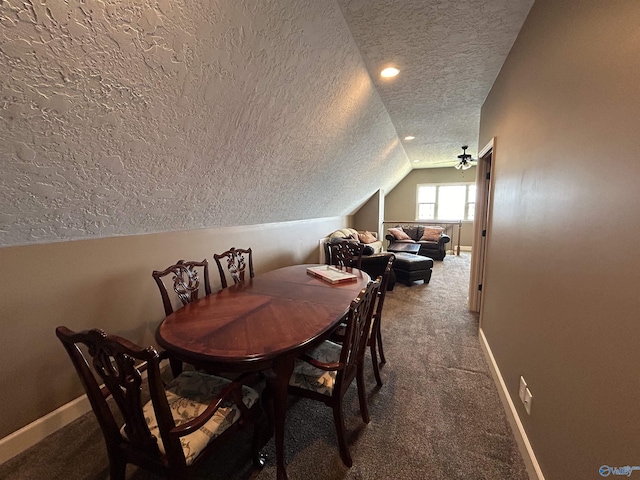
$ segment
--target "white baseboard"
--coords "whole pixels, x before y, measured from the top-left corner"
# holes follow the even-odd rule
[[[70,423],[92,409],[86,395],[82,395],[45,416],[18,430],[0,440],[0,465],[34,445],[49,435]],[[545,480],[532,448],[507,389],[490,347],[481,328],[479,334],[480,343],[488,363],[508,420],[525,464],[530,480]]]
[[[518,414],[506,386],[486,338],[482,329],[479,329],[479,336],[480,343],[489,365],[490,370],[495,383],[509,423],[511,427],[517,444],[524,461],[527,472],[531,480],[545,480],[532,447],[529,441]]]
[[[0,465],[34,445],[49,435],[61,428],[67,425],[92,409],[86,395],[77,398],[5,437],[0,440]]]
[[[447,254],[451,255],[455,255],[456,254],[457,246],[451,246],[451,248],[446,249]],[[463,252],[472,252],[472,246],[467,246],[461,245],[460,247],[460,251]]]

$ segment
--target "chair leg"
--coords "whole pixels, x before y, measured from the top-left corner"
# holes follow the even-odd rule
[[[126,466],[126,462],[124,461],[116,455],[110,455],[110,480],[125,480]]]
[[[265,424],[262,429],[262,434],[261,439],[262,443],[261,448],[274,436],[274,429],[275,423],[274,419],[273,398],[272,392],[268,385],[264,390],[260,398],[261,400],[263,409],[266,413],[266,420]]]
[[[183,362],[174,358],[175,357],[170,357],[169,360],[171,370],[174,378],[181,374],[183,366]]]
[[[383,384],[380,374],[377,356],[376,345],[376,340],[373,336],[370,341],[370,350],[373,367],[375,379],[376,378],[377,385],[382,386]]]
[[[379,321],[378,323],[378,327],[376,331],[376,338],[373,340],[378,342],[378,349],[380,356],[380,366],[385,365],[386,361],[384,354],[381,335],[381,329]]]
[[[363,373],[364,369],[362,363],[358,367],[356,378],[360,409],[362,418],[365,423],[369,423],[370,421],[367,402],[366,398],[366,394],[364,386],[364,375]]]
[[[339,447],[341,458],[345,466],[350,468],[352,465],[352,460],[346,440],[345,433],[344,421],[342,409],[342,404],[341,400],[336,404],[334,404],[333,409],[334,423],[335,423],[338,440]]]
[[[176,469],[170,469],[170,470],[166,475],[167,480],[182,480],[189,477],[188,476],[188,475],[186,467],[180,467]]]
[[[254,426],[254,430],[252,442],[252,460],[255,468],[261,469],[265,466],[266,462],[266,455],[261,452],[262,448],[265,443],[264,439],[266,435],[265,436],[264,430],[268,428],[267,426],[262,424],[268,422],[257,421]]]

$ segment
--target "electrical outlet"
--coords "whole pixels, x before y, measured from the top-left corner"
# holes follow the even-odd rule
[[[525,390],[524,398],[523,402],[527,413],[529,416],[531,413],[532,395],[528,387],[526,387]]]
[[[520,400],[524,403],[525,399],[525,391],[527,387],[527,383],[526,382],[522,376],[520,376],[519,396]]]

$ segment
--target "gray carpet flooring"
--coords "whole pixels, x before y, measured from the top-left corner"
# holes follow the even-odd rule
[[[528,478],[478,341],[477,315],[468,312],[466,305],[470,257],[466,254],[459,256],[447,256],[443,262],[436,262],[430,284],[416,282],[411,288],[399,283],[386,297],[382,330],[387,363],[382,370],[384,386],[377,388],[367,353],[366,377],[371,422],[365,425],[360,418],[355,383],[345,398],[346,425],[354,464],[349,470],[340,460],[331,410],[324,405],[308,400],[291,400],[286,422],[286,459],[289,478],[327,480],[350,479],[451,479],[524,480]],[[108,478],[108,462],[102,438],[93,414],[89,413],[0,466],[0,479],[101,480]],[[252,470],[249,452],[250,431],[243,432],[198,471],[198,479],[226,480],[275,479],[273,439],[264,447],[269,459],[263,471]],[[157,477],[128,465],[127,478],[131,480],[151,480]]]

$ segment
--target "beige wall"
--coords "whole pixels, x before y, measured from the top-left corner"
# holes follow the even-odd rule
[[[121,335],[143,344],[154,344],[155,328],[164,316],[160,295],[150,273],[155,269],[162,269],[180,259],[207,259],[214,265],[210,272],[214,291],[221,287],[212,254],[219,253],[231,247],[253,247],[255,273],[293,264],[318,262],[318,239],[347,224],[348,217],[330,218],[248,226],[64,242],[28,246],[0,248],[0,261],[6,273],[0,277],[0,310],[2,314],[0,333],[3,343],[0,353],[0,376],[4,390],[0,398],[0,411],[13,413],[0,415],[0,439],[84,393],[71,363],[54,333],[55,326],[65,325],[74,330],[96,327]]]
[[[416,221],[416,195],[417,185],[431,183],[454,183],[475,182],[477,168],[475,166],[463,172],[452,167],[444,168],[416,169],[412,171],[392,190],[385,196],[384,215],[385,222],[410,221]],[[473,246],[473,222],[463,222],[460,237],[460,246]],[[449,249],[457,245],[458,227],[454,228],[455,233],[452,239],[452,243],[448,244]],[[386,230],[390,225],[385,225]]]
[[[489,232],[482,326],[546,480],[597,479],[599,466],[640,465],[640,412],[637,395],[640,390],[639,328],[640,298],[636,290],[640,282],[640,225],[638,213],[640,167],[638,139],[640,124],[640,1],[537,0],[482,110],[480,145],[496,137],[493,166],[494,204]],[[531,417],[526,414],[518,397],[518,376],[525,376],[533,395]]]
[[[362,231],[367,230],[373,232],[377,232],[379,236],[381,232],[381,224],[383,220],[384,202],[384,195],[382,191],[378,189],[353,216],[353,228]]]

